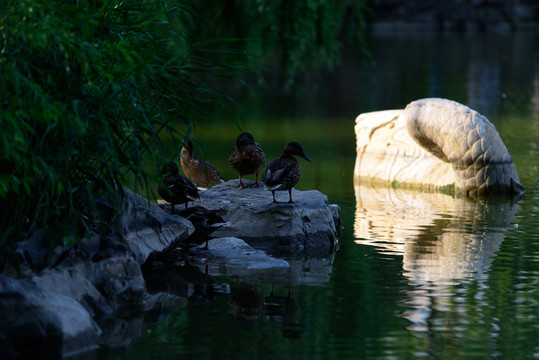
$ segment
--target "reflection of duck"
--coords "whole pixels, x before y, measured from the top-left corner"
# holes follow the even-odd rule
[[[229,157],[229,163],[232,169],[238,172],[240,181],[238,187],[238,188],[253,187],[258,187],[258,174],[264,165],[266,160],[265,154],[260,146],[255,142],[253,137],[250,133],[244,132],[237,137],[236,141],[236,145]],[[256,174],[256,182],[248,186],[242,183],[242,176],[248,175],[251,174]]]
[[[281,332],[285,338],[300,338],[301,329],[299,329],[298,318],[301,312],[300,308],[297,304],[291,297],[291,290],[289,286],[288,291],[288,296],[280,296],[274,295],[274,285],[272,285],[271,295],[264,298],[264,315],[267,320],[273,321],[281,324]]]
[[[254,289],[247,285],[239,283],[236,291],[232,292],[228,300],[228,304],[230,308],[230,312],[239,319],[246,320],[252,320],[262,313],[264,302],[264,296],[258,290],[258,285],[256,282]]]
[[[279,159],[272,160],[268,165],[264,173],[263,178],[266,189],[272,191],[273,198],[273,202],[276,203],[275,194],[276,190],[289,190],[289,203],[293,203],[292,196],[292,188],[299,182],[301,175],[301,170],[298,162],[293,155],[297,155],[302,157],[309,161],[313,161],[303,152],[301,145],[296,142],[289,142],[285,146]]]
[[[186,176],[194,182],[198,186],[210,187],[221,183],[221,178],[218,172],[211,164],[196,156],[193,156],[193,144],[189,139],[182,148],[180,160],[182,169]]]
[[[148,293],[152,294],[163,293],[168,293],[202,302],[210,302],[216,294],[229,293],[228,286],[219,283],[211,276],[205,273],[201,272],[197,266],[188,264],[176,265],[179,260],[173,261],[175,258],[162,258],[162,260],[155,260],[142,264],[142,270]]]
[[[163,199],[171,204],[172,210],[171,212],[174,213],[174,205],[185,203],[185,209],[188,205],[188,201],[192,201],[200,198],[197,187],[193,183],[191,180],[179,174],[179,170],[177,164],[174,162],[169,162],[164,166],[159,175],[164,177],[162,179],[162,184],[159,185],[157,189],[159,194]]]
[[[220,211],[207,209],[199,206],[195,206],[182,210],[179,215],[190,221],[195,226],[195,232],[188,237],[187,241],[192,244],[193,243],[199,244],[205,241],[205,250],[208,250],[208,241],[211,234],[225,223],[223,218],[216,214]]]

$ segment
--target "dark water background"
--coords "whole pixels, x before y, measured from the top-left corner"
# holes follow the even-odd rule
[[[244,116],[225,114],[197,129],[195,134],[204,148],[206,159],[216,166],[225,180],[236,177],[226,162],[239,130],[234,123],[253,134],[270,159],[278,156],[283,145],[292,140],[300,142],[313,163],[300,160],[303,174],[297,190],[317,189],[327,194],[331,203],[339,204],[344,227],[338,253],[325,259],[327,273],[315,274],[317,267],[302,269],[303,282],[293,282],[244,281],[237,277],[216,277],[217,286],[193,283],[184,305],[176,307],[165,320],[147,325],[145,335],[137,339],[123,358],[132,359],[274,359],[405,359],[409,358],[466,359],[506,358],[519,359],[539,358],[539,66],[539,36],[526,34],[433,35],[379,35],[371,40],[373,64],[367,66],[353,51],[345,52],[342,65],[328,72],[315,74],[289,98],[267,97],[262,90],[258,98],[250,96],[238,101]],[[424,194],[399,190],[365,188],[353,182],[355,151],[354,119],[358,114],[371,111],[401,108],[413,100],[432,96],[448,98],[462,103],[483,114],[496,126],[512,157],[526,192],[522,200],[492,199],[485,201],[469,201],[439,194]],[[255,303],[263,296],[268,304],[265,312],[240,311],[235,301],[243,296]]]

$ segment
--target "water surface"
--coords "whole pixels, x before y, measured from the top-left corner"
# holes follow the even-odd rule
[[[537,35],[391,35],[372,38],[374,64],[366,67],[352,51],[347,52],[342,65],[330,72],[316,75],[291,98],[267,100],[264,96],[244,99],[244,117],[222,116],[196,129],[195,134],[204,148],[204,156],[228,179],[236,177],[226,161],[239,131],[235,123],[251,133],[264,148],[269,159],[278,157],[283,144],[292,140],[300,142],[313,163],[299,160],[304,174],[296,189],[317,189],[327,194],[331,203],[339,203],[344,227],[338,252],[319,261],[325,261],[325,267],[305,266],[300,269],[301,281],[243,279],[237,276],[200,278],[200,274],[184,273],[186,302],[173,308],[172,314],[145,326],[145,332],[122,357],[129,359],[215,358],[254,359],[307,359],[500,358],[530,359],[539,357],[539,207],[538,146],[539,132],[539,51]],[[494,123],[512,156],[526,193],[521,200],[498,198],[476,201],[454,198],[444,194],[432,194],[384,188],[373,189],[353,182],[355,155],[354,119],[359,113],[404,107],[409,101],[432,96],[446,97],[462,103],[480,112]]]

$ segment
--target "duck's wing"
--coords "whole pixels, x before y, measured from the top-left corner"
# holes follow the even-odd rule
[[[281,161],[281,159],[277,159],[271,161],[268,165],[263,175],[263,180],[265,187],[269,190],[273,190],[279,188],[282,184],[286,177],[289,169],[286,162]]]
[[[259,167],[257,171],[259,171],[265,165],[266,161],[266,157],[264,152],[258,143],[255,142],[256,151],[258,152],[257,158],[258,156]]]
[[[241,154],[237,147],[234,147],[228,159],[230,166],[235,170],[238,164],[241,160]]]
[[[219,176],[219,174],[216,168],[210,163],[205,161],[204,163],[205,171],[207,171],[209,175],[214,175]]]
[[[162,179],[162,183],[157,188],[159,195],[165,200],[170,203],[175,204],[180,203],[184,201],[183,190],[182,186],[178,182],[175,177],[166,177]]]
[[[199,198],[198,189],[192,181],[186,177],[180,175],[180,176],[176,177],[171,185],[168,185],[169,189],[175,193],[182,194],[188,198],[191,199]]]
[[[203,183],[207,186],[211,186],[224,182],[221,177],[218,171],[213,165],[208,162],[204,161],[204,163],[203,167],[201,171],[203,175],[204,179]]]

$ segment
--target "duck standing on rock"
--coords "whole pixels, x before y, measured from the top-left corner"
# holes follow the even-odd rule
[[[187,210],[188,202],[200,198],[197,188],[191,180],[179,174],[179,170],[177,164],[174,162],[168,162],[163,168],[159,174],[162,178],[162,184],[158,185],[157,191],[163,199],[171,204],[172,210],[172,214],[174,214],[174,205],[184,203]]]
[[[237,187],[241,189],[247,187],[258,187],[258,174],[259,172],[265,164],[266,159],[265,154],[259,144],[255,142],[253,137],[250,133],[244,132],[237,137],[236,141],[236,145],[230,155],[228,160],[231,168],[238,172],[240,181]],[[249,185],[245,185],[242,181],[242,176],[248,175],[250,174],[256,174],[256,183]]]
[[[193,181],[196,186],[202,186],[208,188],[214,185],[220,184],[222,180],[218,172],[211,164],[196,156],[193,156],[193,143],[188,139],[183,147],[182,147],[180,160],[182,169],[186,176]]]
[[[290,198],[288,202],[293,204],[292,195],[292,188],[299,182],[301,175],[301,170],[298,162],[293,155],[297,155],[302,157],[309,161],[313,161],[304,153],[300,144],[296,142],[289,142],[283,149],[280,158],[270,161],[263,175],[263,180],[265,185],[265,189],[272,191],[273,199],[273,203],[278,203],[275,198],[275,190],[288,190]]]

